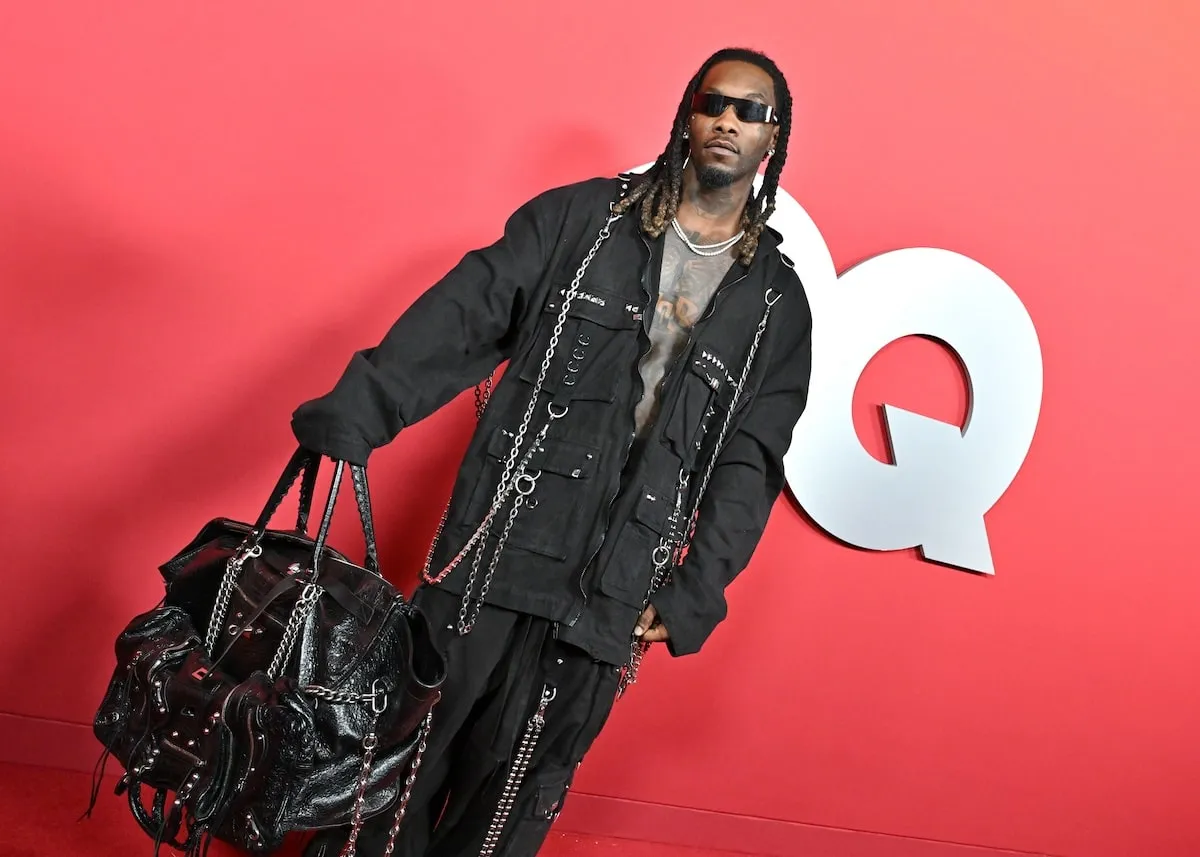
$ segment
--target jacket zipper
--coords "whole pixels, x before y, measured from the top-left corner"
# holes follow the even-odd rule
[[[577,583],[582,600],[581,604],[568,621],[566,626],[573,627],[581,617],[588,603],[588,597],[582,582],[604,543],[611,518],[612,507],[618,493],[635,435],[631,429],[626,436],[620,467],[617,471],[616,479],[618,490],[610,493],[605,508],[603,523],[598,541],[588,559],[583,565]],[[720,287],[713,296],[701,317],[689,332],[688,340],[663,378],[663,391],[667,388],[683,355],[689,352],[696,328],[713,314],[718,300],[722,294],[748,276],[748,272],[744,272],[734,280]],[[647,334],[645,347],[641,348],[636,364],[637,369],[633,402],[634,410],[644,393],[644,383],[641,377],[640,366],[652,345]],[[642,273],[642,288],[646,302],[644,313],[651,312],[649,304],[653,297],[650,293],[648,282],[650,266],[654,259],[652,249],[644,234],[639,234],[650,255]],[[559,623],[554,624],[554,637],[558,636]],[[632,412],[626,416],[631,420]]]
[[[627,432],[621,459],[621,464],[616,473],[617,490],[611,491],[605,504],[603,523],[598,540],[588,559],[583,565],[577,583],[582,600],[579,606],[567,623],[568,627],[573,627],[582,615],[588,603],[588,597],[583,585],[584,578],[603,546],[611,519],[612,508],[619,491],[636,433],[631,427]],[[647,333],[646,344],[640,349],[635,365],[635,389],[630,412],[626,414],[626,426],[633,421],[633,413],[644,392],[644,383],[641,377],[640,368],[641,363],[652,347]],[[652,298],[649,287],[650,266],[654,258],[652,249],[644,234],[638,231],[648,253],[648,258],[642,272],[641,282],[644,299],[643,318],[647,317],[651,311],[650,304]],[[645,321],[639,323],[639,339],[645,332]],[[654,316],[649,316],[651,325]],[[554,634],[557,638],[557,623]]]
[[[689,335],[689,342],[692,335],[697,327],[711,316],[715,311],[716,305],[721,295],[729,289],[747,278],[749,272],[745,271],[739,276],[730,282],[719,287],[710,300],[705,310],[701,317],[693,327],[692,331]]]
[[[732,281],[720,287],[710,300],[704,312],[689,332],[686,342],[663,377],[663,391],[667,390],[680,363],[690,352],[697,328],[713,314],[717,303],[722,294],[732,287],[746,278],[748,274],[744,273]]]

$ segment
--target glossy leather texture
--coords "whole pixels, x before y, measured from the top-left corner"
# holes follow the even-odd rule
[[[288,832],[349,824],[363,764],[364,741],[373,727],[378,741],[367,779],[363,815],[382,813],[397,800],[422,721],[435,703],[446,671],[424,617],[378,574],[366,476],[361,467],[351,471],[367,546],[368,561],[361,567],[324,544],[344,465],[337,467],[317,538],[305,532],[319,458],[301,449],[293,457],[255,525],[222,518],[210,521],[188,545],[160,568],[167,592],[161,607],[135,618],[116,641],[117,666],[94,722],[94,734],[127,769],[119,790],[128,791],[131,809],[139,824],[156,840],[198,855],[209,837],[226,841],[257,855],[278,849]],[[276,680],[267,674],[299,596],[310,581],[323,588]],[[207,627],[227,563],[255,543],[263,550],[242,563],[213,653],[205,650]],[[301,473],[301,501],[296,530],[271,530],[266,525]],[[150,807],[143,803],[143,787],[153,791]],[[363,697],[382,690],[375,706]],[[330,701],[330,693],[358,701]]]

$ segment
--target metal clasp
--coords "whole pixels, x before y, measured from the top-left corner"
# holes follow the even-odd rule
[[[371,706],[373,714],[377,716],[381,715],[387,708],[388,698],[387,692],[384,688],[382,679],[376,678],[372,684],[371,697]]]
[[[260,544],[256,543],[247,549],[244,544],[239,548],[238,552],[231,561],[239,569],[248,559],[260,557],[263,551]]]
[[[536,483],[542,471],[538,470],[533,476],[526,473],[521,473],[517,475],[514,481],[514,488],[521,496],[526,497],[533,493],[536,487]]]

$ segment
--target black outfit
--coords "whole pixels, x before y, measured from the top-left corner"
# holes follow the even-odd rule
[[[485,605],[471,634],[461,638],[454,630],[461,599],[437,588],[423,586],[414,599],[429,619],[437,640],[447,654],[447,680],[434,714],[435,722],[394,853],[398,857],[463,857],[478,854],[507,781],[508,762],[546,688],[553,688],[553,698],[546,707],[545,724],[495,850],[494,857],[532,857],[544,841],[563,804],[577,766],[604,724],[615,699],[620,670],[554,638],[551,621]],[[393,815],[387,810],[366,823],[358,840],[358,854],[369,857],[383,853]],[[305,852],[312,857],[336,857],[346,837],[343,830],[316,837]]]
[[[488,597],[488,603],[559,622],[561,637],[602,658],[620,663],[648,587],[651,552],[663,527],[681,467],[700,474],[716,440],[710,428],[721,424],[770,290],[780,294],[730,435],[712,476],[688,558],[653,601],[671,635],[670,649],[676,656],[696,652],[727,612],[723,590],[747,564],[784,482],[782,459],[806,400],[811,352],[811,316],[804,290],[770,230],[764,231],[752,266],[734,264],[692,335],[692,343],[663,385],[660,418],[637,461],[626,461],[633,437],[633,410],[642,393],[638,362],[648,345],[645,328],[656,294],[663,239],[646,240],[633,211],[615,224],[584,277],[545,383],[545,397],[568,407],[529,466],[542,471],[535,507],[521,510]],[[370,452],[487,376],[505,359],[510,361],[463,459],[433,568],[442,568],[458,551],[484,517],[540,367],[562,297],[619,193],[618,181],[598,179],[546,192],[515,212],[497,243],[471,253],[408,309],[376,348],[357,353],[332,392],[297,409],[292,428],[303,446],[356,463],[365,463]],[[469,568],[460,567],[441,585],[461,595]],[[546,419],[546,406],[538,406],[532,432]]]
[[[636,210],[617,221],[588,268],[571,306],[525,442],[543,425],[550,403],[567,414],[554,422],[528,467],[541,473],[534,493],[516,519],[474,632],[446,643],[470,675],[457,676],[434,712],[435,729],[473,732],[481,722],[475,710],[454,730],[455,713],[476,704],[481,680],[491,692],[494,669],[523,673],[527,649],[514,644],[495,661],[498,647],[480,635],[485,616],[517,614],[539,640],[549,628],[550,650],[578,652],[567,671],[586,699],[600,685],[597,670],[615,681],[615,667],[625,663],[653,569],[651,556],[666,526],[682,470],[692,474],[689,492],[694,492],[711,455],[768,299],[778,297],[700,509],[699,524],[684,561],[651,600],[670,636],[667,648],[676,656],[697,652],[727,611],[723,590],[748,563],[784,482],[782,459],[806,400],[811,354],[811,313],[802,287],[772,230],[764,230],[751,266],[734,263],[691,333],[691,342],[662,382],[659,419],[635,445],[634,410],[643,393],[638,363],[649,347],[648,326],[657,297],[663,242],[645,237]],[[610,204],[633,179],[596,179],[545,192],[515,212],[497,243],[471,253],[406,311],[376,348],[356,353],[333,391],[296,409],[292,429],[303,446],[352,463],[366,463],[369,453],[509,361],[463,458],[443,533],[430,567],[437,573],[459,552],[486,514],[537,377],[566,291],[610,212]],[[437,587],[439,599],[455,602],[453,625],[471,564],[466,560]],[[547,763],[552,772],[574,766],[593,737],[590,724],[570,751]],[[522,690],[499,716],[525,722],[530,702]],[[466,840],[483,833],[478,824],[480,818],[458,819]],[[462,735],[443,735],[440,745],[465,747]],[[478,849],[427,852],[441,856],[476,853]],[[537,849],[513,848],[511,857],[530,857]],[[612,699],[588,703],[606,715]]]

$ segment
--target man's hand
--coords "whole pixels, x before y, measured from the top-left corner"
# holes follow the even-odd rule
[[[669,633],[665,627],[658,618],[656,610],[651,604],[641,615],[634,630],[634,635],[642,641],[650,643],[663,642],[669,639]]]

